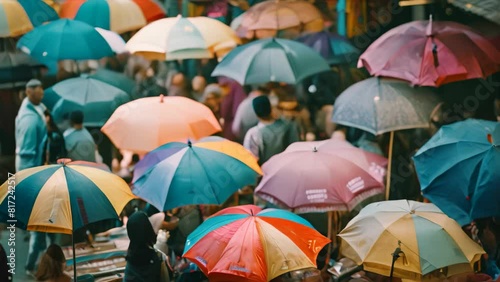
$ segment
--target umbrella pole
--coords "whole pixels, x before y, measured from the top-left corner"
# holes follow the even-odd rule
[[[386,192],[385,199],[389,201],[390,191],[391,178],[392,162],[393,145],[394,139],[394,131],[391,131],[390,134],[389,150],[388,155],[388,167],[386,181]]]
[[[76,261],[75,244],[74,235],[74,231],[72,231],[72,246],[73,252],[72,250],[73,258],[73,263],[74,281],[77,281],[77,276],[76,265]]]
[[[332,249],[333,244],[332,235],[332,221],[333,213],[332,211],[328,211],[328,230],[327,235],[329,240],[330,238],[331,242],[328,246],[326,263],[327,267],[328,267],[330,260]]]

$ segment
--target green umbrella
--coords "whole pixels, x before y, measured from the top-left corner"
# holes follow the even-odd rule
[[[106,69],[100,68],[93,74],[89,76],[89,77],[106,83],[116,87],[122,90],[130,95],[133,93],[135,86],[135,82],[124,74]]]
[[[270,82],[283,82],[291,84],[295,84],[305,78],[314,74],[331,70],[325,60],[315,51],[304,44],[289,40],[283,39],[272,38],[259,40],[236,48],[229,53],[219,64],[212,73],[212,76],[224,76],[229,77],[237,81],[241,84],[258,84]]]
[[[84,126],[102,126],[107,120],[118,106],[130,101],[129,95],[122,90],[113,86],[87,76],[83,76],[78,78],[67,79],[46,90],[43,101],[50,109],[52,106],[52,113],[55,123],[61,123],[67,115],[73,111],[80,110],[84,112]]]

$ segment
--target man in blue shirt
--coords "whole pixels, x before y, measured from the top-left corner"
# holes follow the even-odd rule
[[[42,84],[39,80],[33,79],[28,82],[26,86],[26,97],[22,103],[15,121],[16,153],[16,171],[38,166],[43,165],[44,155],[44,146],[47,135],[47,130],[44,113],[46,108],[41,102],[44,95]]]

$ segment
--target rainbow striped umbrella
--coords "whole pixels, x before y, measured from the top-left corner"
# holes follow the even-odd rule
[[[108,219],[116,219],[128,202],[135,198],[126,182],[119,177],[102,169],[92,167],[87,164],[76,164],[70,163],[41,166],[23,170],[17,173],[0,186],[0,222],[15,222],[16,227],[32,231],[72,234],[73,230],[79,229],[90,223]]]
[[[33,26],[26,12],[23,7],[18,1],[10,0],[0,0],[0,38],[5,37],[16,37],[26,33],[33,29]]]

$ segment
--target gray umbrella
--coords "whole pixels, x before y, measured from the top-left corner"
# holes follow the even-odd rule
[[[415,128],[424,128],[429,126],[431,118],[437,111],[441,104],[440,100],[431,88],[421,87],[415,88],[411,86],[406,82],[398,80],[372,77],[354,84],[343,92],[335,101],[332,121],[336,123],[361,129],[377,135],[390,132],[390,138],[388,160],[388,174],[386,180],[386,200],[390,199],[389,198],[394,131]]]
[[[361,129],[376,135],[399,130],[428,127],[431,117],[438,109],[440,105],[440,100],[431,88],[421,87],[413,88],[408,83],[397,80],[372,77],[357,83],[345,90],[335,101],[332,121],[336,123]]]

